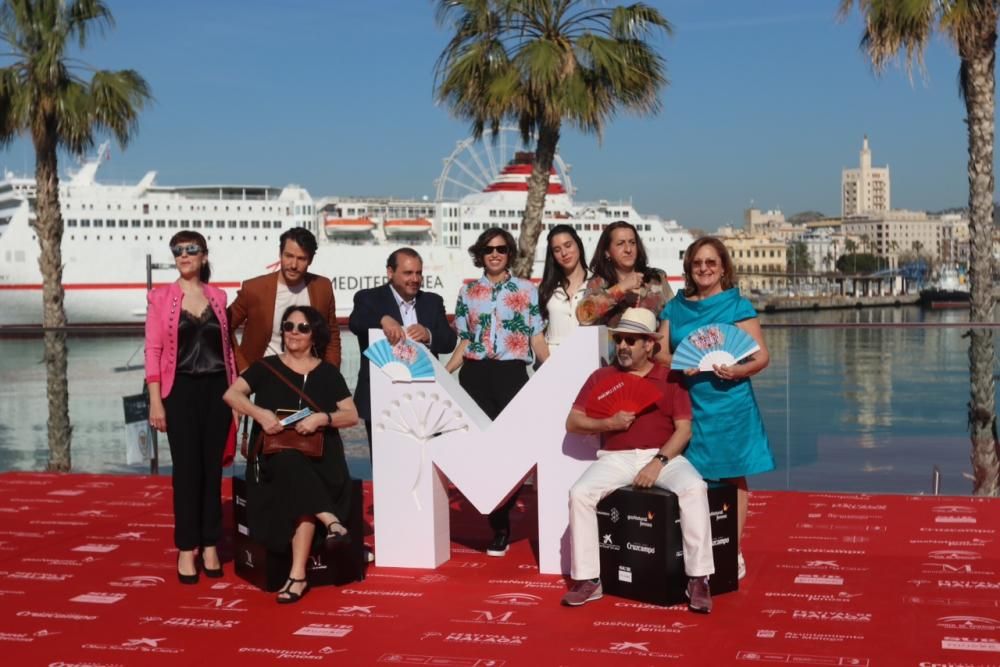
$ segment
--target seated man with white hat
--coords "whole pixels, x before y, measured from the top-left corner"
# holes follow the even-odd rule
[[[579,606],[602,597],[596,506],[599,501],[617,489],[630,484],[642,488],[656,486],[672,492],[678,496],[685,571],[689,578],[687,589],[690,610],[708,614],[713,606],[707,577],[714,573],[710,519],[707,486],[697,471],[682,455],[691,435],[691,403],[680,372],[673,372],[652,360],[660,336],[656,331],[656,316],[645,308],[628,308],[617,325],[609,329],[615,344],[615,364],[595,371],[588,379],[577,396],[566,422],[566,431],[579,434],[601,434],[602,442],[597,461],[588,468],[570,490],[570,525],[572,549],[572,587],[561,600],[564,605]],[[586,407],[596,387],[607,387],[611,376],[637,375],[652,383],[661,395],[655,403],[637,414],[621,411],[607,418],[587,417]]]

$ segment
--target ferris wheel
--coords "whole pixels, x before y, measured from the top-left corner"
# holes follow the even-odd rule
[[[527,146],[522,140],[520,130],[511,126],[502,126],[495,136],[491,130],[485,130],[480,141],[470,137],[457,142],[454,150],[445,158],[441,174],[434,182],[436,189],[436,202],[456,201],[467,195],[483,192],[513,157],[516,152],[534,150],[536,141],[533,134]],[[574,193],[569,173],[572,167],[556,152],[553,166],[566,191],[571,197]]]

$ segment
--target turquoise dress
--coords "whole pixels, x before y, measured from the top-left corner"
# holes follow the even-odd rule
[[[774,470],[775,464],[749,377],[735,381],[723,380],[711,372],[703,372],[693,376],[686,376],[693,410],[692,438],[684,454],[704,478],[713,480],[751,475]],[[736,287],[702,300],[689,300],[680,292],[661,310],[660,319],[670,322],[670,350],[674,351],[684,337],[700,326],[716,323],[734,324],[758,316],[749,301],[741,297]]]

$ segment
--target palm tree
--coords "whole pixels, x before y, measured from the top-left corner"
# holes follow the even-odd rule
[[[586,0],[437,0],[439,24],[451,26],[455,32],[435,64],[437,101],[447,104],[455,115],[471,121],[473,135],[480,139],[485,129],[491,129],[495,138],[503,121],[516,122],[526,144],[535,135],[537,140],[519,239],[519,257],[512,270],[523,278],[531,275],[553,161],[564,122],[600,137],[605,125],[621,108],[641,114],[654,113],[660,109],[659,91],[666,83],[664,61],[646,40],[659,33],[670,34],[672,27],[659,11],[641,3],[609,7]]]
[[[857,272],[856,264],[857,262],[857,243],[852,239],[847,239],[845,243],[845,249],[847,253],[851,254],[853,261],[853,273]]]
[[[138,113],[151,96],[146,81],[133,70],[92,70],[89,82],[76,73],[84,67],[67,52],[74,48],[83,49],[92,30],[113,27],[113,16],[101,0],[4,0],[0,7],[0,39],[7,52],[0,55],[9,61],[0,71],[0,146],[6,146],[22,133],[31,137],[35,149],[36,207],[33,225],[40,247],[39,265],[43,282],[44,351],[47,375],[49,471],[68,471],[71,465],[70,446],[72,432],[68,407],[67,356],[61,246],[63,227],[60,209],[57,152],[61,148],[79,156],[94,145],[95,132],[111,133],[124,148],[137,128]]]
[[[969,422],[971,439],[974,494],[996,496],[1000,490],[1000,459],[995,412],[994,341],[991,329],[973,325],[992,321],[994,302],[991,268],[993,217],[995,105],[995,61],[1000,0],[856,0],[867,25],[860,45],[867,53],[876,72],[883,72],[886,65],[902,55],[909,71],[914,64],[921,66],[924,49],[936,29],[953,42],[960,58],[959,76],[960,92],[967,112],[970,231],[970,348],[970,383]],[[847,15],[855,0],[841,0],[841,16]]]

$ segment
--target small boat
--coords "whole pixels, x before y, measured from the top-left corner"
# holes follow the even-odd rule
[[[967,308],[970,300],[969,286],[965,275],[952,268],[945,268],[940,270],[937,279],[925,288],[920,290],[920,305],[925,308],[936,309],[961,308]]]
[[[352,218],[337,218],[328,215],[324,217],[324,228],[328,237],[332,236],[345,235],[355,236],[369,233],[375,228],[375,223],[370,219],[366,217]]]
[[[402,235],[425,234],[431,231],[433,227],[432,222],[425,218],[414,218],[410,219],[394,219],[386,220],[383,224],[383,229],[387,237]]]

